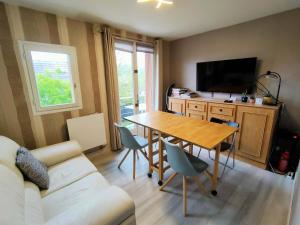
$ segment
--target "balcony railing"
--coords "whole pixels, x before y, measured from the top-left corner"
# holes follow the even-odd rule
[[[133,97],[120,97],[120,102],[121,118],[129,116],[134,115],[135,110],[134,103],[133,105],[134,100]],[[140,103],[139,106],[139,112],[145,112],[146,110],[146,104],[144,103]],[[140,99],[144,100],[145,98],[145,96],[140,96]]]

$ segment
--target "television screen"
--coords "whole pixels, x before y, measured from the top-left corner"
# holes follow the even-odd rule
[[[255,72],[257,59],[255,56],[251,58],[236,59],[217,61],[203,62],[197,63],[197,91],[208,92],[238,93],[244,93],[247,89],[247,93],[252,93],[255,85],[256,76]]]

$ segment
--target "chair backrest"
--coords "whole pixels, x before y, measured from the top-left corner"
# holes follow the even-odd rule
[[[227,121],[217,118],[212,117],[210,120],[210,122],[212,122],[221,124],[225,124],[232,127],[239,128],[239,124],[237,122]],[[231,141],[231,145],[230,149],[233,149],[235,144],[236,134],[236,132],[235,132],[232,137]]]
[[[228,122],[224,120],[217,118],[213,117],[210,119],[210,123],[211,122],[222,124]]]
[[[227,124],[227,125],[235,128],[239,128],[239,123],[230,121],[229,121],[225,123]],[[234,149],[235,145],[236,135],[237,132],[235,132],[232,137],[231,141],[231,145],[230,149]]]
[[[119,131],[122,145],[126,147],[127,148],[135,150],[136,149],[140,149],[141,147],[136,140],[128,128],[124,126],[122,126],[116,123],[114,123],[115,126]]]
[[[167,153],[167,158],[168,162],[173,170],[176,172],[185,176],[195,176],[198,174],[188,159],[184,151],[178,146],[169,142],[162,138],[161,139],[165,145]]]
[[[229,121],[225,123],[227,124],[227,125],[232,127],[239,128],[239,123],[230,121]]]

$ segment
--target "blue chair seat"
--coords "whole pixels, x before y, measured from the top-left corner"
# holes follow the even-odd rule
[[[140,136],[134,136],[135,139],[141,147],[142,148],[146,147],[148,144],[148,140]]]
[[[198,173],[201,173],[206,170],[209,166],[206,162],[188,153],[186,153],[186,155],[190,162],[194,168]]]

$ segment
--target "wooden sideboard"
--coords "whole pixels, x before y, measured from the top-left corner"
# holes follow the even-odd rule
[[[184,99],[173,97],[169,97],[169,103],[168,107],[170,111],[176,112],[189,117],[198,118],[204,120],[209,120],[213,117],[223,119],[227,121],[231,121],[238,122],[240,126],[239,132],[237,133],[236,146],[236,154],[240,160],[262,168],[266,168],[268,156],[272,145],[272,138],[277,119],[279,108],[279,106],[270,106],[239,102],[229,103],[224,103],[224,100],[201,98]]]

